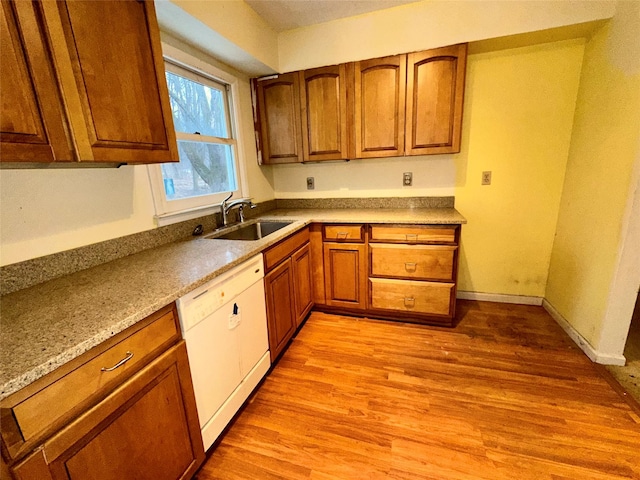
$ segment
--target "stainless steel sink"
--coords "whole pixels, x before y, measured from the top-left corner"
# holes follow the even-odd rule
[[[290,221],[286,222],[276,221],[259,221],[259,222],[248,224],[223,234],[219,234],[215,233],[204,238],[213,239],[240,240],[248,240],[248,241],[261,239],[293,223]]]

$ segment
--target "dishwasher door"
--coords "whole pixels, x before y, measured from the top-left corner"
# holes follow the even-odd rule
[[[201,429],[208,422],[268,350],[268,340],[264,296],[264,286],[262,281],[258,281],[186,332],[185,337]]]

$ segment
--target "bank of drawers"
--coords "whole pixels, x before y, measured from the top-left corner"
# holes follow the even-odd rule
[[[180,332],[177,313],[173,304],[164,308],[127,330],[115,336],[25,388],[3,400],[1,404],[3,419],[1,433],[9,456],[13,458],[37,441],[107,395],[115,388],[171,345],[180,340]]]
[[[370,292],[370,308],[376,310],[390,310],[421,315],[441,317],[452,320],[455,314],[455,303],[459,226],[415,226],[371,225],[369,238]]]

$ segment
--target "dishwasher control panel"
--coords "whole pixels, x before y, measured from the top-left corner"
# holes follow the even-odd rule
[[[180,313],[183,334],[240,294],[250,286],[264,277],[263,255],[259,254],[251,259],[192,291],[178,300],[178,309]]]

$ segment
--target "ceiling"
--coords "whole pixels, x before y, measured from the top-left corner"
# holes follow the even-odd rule
[[[417,1],[418,0],[244,0],[248,5],[257,13],[276,31],[282,31],[310,25],[322,23],[341,18],[349,17],[378,10],[385,9]]]

